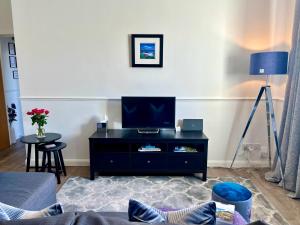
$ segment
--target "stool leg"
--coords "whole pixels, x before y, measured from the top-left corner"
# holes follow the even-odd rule
[[[57,183],[59,184],[61,183],[60,178],[60,172],[59,163],[59,159],[57,151],[54,151],[53,154],[54,154],[55,164],[55,172],[57,179]]]
[[[38,172],[39,168],[39,150],[38,152],[37,147],[38,149],[37,144],[35,144],[35,172]]]
[[[51,152],[47,152],[47,158],[48,158],[47,162],[48,172],[51,172],[51,166],[52,168],[51,161]]]
[[[43,152],[42,161],[42,167],[41,171],[44,172],[45,172],[46,164],[46,152]]]
[[[60,160],[61,166],[65,177],[66,175],[67,177],[66,169],[64,163],[64,161],[63,156],[61,150],[58,151],[58,152]]]
[[[27,153],[27,157],[26,168],[26,172],[29,172],[30,167],[31,153],[31,146],[33,145],[29,144],[28,143]]]

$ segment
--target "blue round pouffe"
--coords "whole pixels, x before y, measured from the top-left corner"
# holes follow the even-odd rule
[[[231,182],[223,182],[221,183],[215,184],[212,189],[212,200],[226,204],[236,205],[235,206],[235,210],[239,212],[244,218],[247,222],[250,222],[252,203],[252,193],[245,187],[237,183]]]

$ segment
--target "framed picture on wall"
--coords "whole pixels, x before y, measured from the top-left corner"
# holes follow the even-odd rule
[[[19,79],[18,71],[17,70],[13,70],[15,71],[12,71],[13,75],[13,79]]]
[[[15,47],[15,43],[8,43],[9,56],[10,55],[16,55]]]
[[[10,69],[11,68],[17,68],[17,60],[15,56],[9,56]]]
[[[163,35],[161,34],[132,34],[131,37],[131,58],[132,62],[131,63],[132,67],[163,67]]]

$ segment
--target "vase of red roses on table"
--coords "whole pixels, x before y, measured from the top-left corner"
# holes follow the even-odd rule
[[[47,119],[49,112],[49,110],[45,109],[41,109],[35,108],[30,111],[27,112],[27,115],[31,116],[32,124],[32,125],[37,124],[37,133],[36,131],[37,138],[42,138],[46,137],[45,135],[45,131],[44,127],[47,123]]]

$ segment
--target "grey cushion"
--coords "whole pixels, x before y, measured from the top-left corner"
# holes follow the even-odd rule
[[[107,217],[115,217],[123,219],[128,220],[128,213],[126,212],[97,212],[99,215]]]
[[[54,174],[47,173],[43,173],[27,172],[29,173],[21,172],[0,172],[0,202],[20,208],[28,210],[39,210],[48,206],[52,204],[56,203],[56,179]]]

